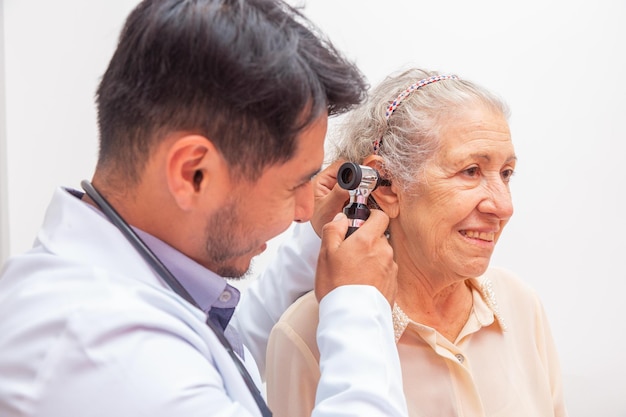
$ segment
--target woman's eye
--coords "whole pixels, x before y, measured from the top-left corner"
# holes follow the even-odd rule
[[[477,176],[479,172],[479,168],[477,167],[471,167],[461,171],[466,175],[472,177],[473,177]]]
[[[502,178],[505,182],[509,182],[511,178],[514,174],[514,170],[512,169],[504,169],[501,174]]]

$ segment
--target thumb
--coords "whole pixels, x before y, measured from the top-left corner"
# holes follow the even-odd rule
[[[322,230],[322,244],[329,248],[336,248],[340,246],[345,239],[345,236],[348,230],[349,222],[345,214],[341,212],[335,216],[333,220],[325,225]]]

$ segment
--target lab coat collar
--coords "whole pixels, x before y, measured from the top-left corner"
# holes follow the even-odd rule
[[[50,252],[85,266],[105,269],[110,273],[135,279],[156,287],[169,288],[141,257],[115,226],[106,219],[103,214],[96,210],[80,199],[82,193],[78,191],[59,187],[55,191],[51,202],[46,212],[43,225],[37,236],[37,241]]]

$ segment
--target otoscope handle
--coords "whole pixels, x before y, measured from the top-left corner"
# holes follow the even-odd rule
[[[350,221],[350,225],[346,234],[346,238],[349,236],[361,226],[370,215],[370,209],[364,204],[357,202],[353,202],[344,207],[343,211],[346,215]]]

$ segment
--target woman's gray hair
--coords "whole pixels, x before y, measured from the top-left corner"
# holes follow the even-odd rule
[[[420,179],[421,169],[438,148],[440,141],[440,130],[450,121],[464,114],[464,109],[482,106],[499,113],[508,119],[509,109],[505,102],[484,88],[466,80],[458,79],[446,79],[426,85],[410,93],[401,103],[387,121],[386,110],[396,97],[411,85],[427,78],[440,74],[419,69],[410,69],[397,75],[390,75],[371,91],[367,101],[345,116],[335,133],[337,136],[335,157],[361,164],[365,158],[374,153],[374,142],[381,140],[379,151],[375,152],[382,158],[381,174],[406,191],[413,189]]]

